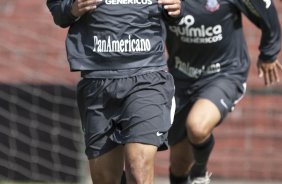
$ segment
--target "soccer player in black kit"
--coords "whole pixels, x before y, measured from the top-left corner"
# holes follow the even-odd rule
[[[165,26],[163,20],[173,23],[179,21],[181,4],[179,0],[67,0],[47,0],[47,5],[50,10],[57,25],[69,28],[66,40],[67,57],[71,71],[80,71],[82,78],[77,87],[77,101],[81,117],[85,140],[86,150],[90,166],[92,180],[93,184],[116,184],[120,183],[122,172],[125,164],[127,184],[152,184],[154,180],[154,160],[157,150],[167,149],[167,132],[171,125],[171,110],[174,87],[173,77],[167,71],[167,60],[165,52]]]
[[[243,96],[246,89],[246,82],[248,74],[250,62],[242,28],[242,15],[244,15],[261,30],[261,36],[259,48],[260,54],[258,57],[257,66],[259,73],[259,77],[263,77],[265,84],[269,85],[279,81],[279,73],[282,69],[281,64],[277,61],[277,56],[280,51],[281,39],[280,26],[273,1],[269,0],[185,0],[182,4],[184,9],[182,21],[176,26],[168,26],[167,45],[169,58],[168,62],[170,71],[175,79],[176,95],[176,111],[172,128],[170,129],[168,138],[171,149],[170,154],[170,184],[209,184],[211,174],[207,169],[207,165],[209,157],[214,145],[213,129],[221,123],[228,113],[232,111],[235,105]]]

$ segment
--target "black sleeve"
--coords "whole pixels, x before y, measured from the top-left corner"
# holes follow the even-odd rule
[[[71,13],[71,9],[73,1],[74,0],[47,0],[47,5],[52,14],[55,24],[61,27],[65,28],[69,26],[76,21],[77,17],[73,16]]]
[[[262,34],[259,47],[260,53],[259,58],[263,61],[274,61],[277,57],[278,53],[280,52],[281,46],[281,34],[280,25],[276,9],[273,0],[235,0],[235,2],[240,9],[246,16],[250,20],[258,27],[261,29],[261,34]]]

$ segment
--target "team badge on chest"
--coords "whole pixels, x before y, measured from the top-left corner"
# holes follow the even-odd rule
[[[215,12],[216,11],[220,8],[220,4],[219,4],[218,0],[207,0],[206,7],[207,10],[211,12]]]

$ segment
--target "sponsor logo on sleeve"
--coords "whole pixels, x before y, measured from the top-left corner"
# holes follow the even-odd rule
[[[266,9],[268,9],[269,8],[271,4],[271,0],[262,0],[264,1],[266,5]]]

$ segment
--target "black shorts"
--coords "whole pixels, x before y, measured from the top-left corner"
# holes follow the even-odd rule
[[[181,141],[187,136],[185,123],[186,123],[187,116],[192,107],[196,100],[201,99],[207,99],[214,103],[220,112],[221,115],[220,124],[229,112],[233,111],[236,104],[243,96],[245,92],[246,88],[246,84],[232,79],[224,78],[221,77],[213,78],[213,79],[203,84],[195,84],[191,91],[191,86],[187,85],[186,89],[182,89],[180,90],[177,86],[178,85],[176,80],[176,95],[175,93],[176,105],[177,106],[176,111],[174,118],[173,124],[169,132],[169,136],[168,137],[169,141],[169,145],[173,145]]]
[[[171,112],[172,100],[174,93],[174,86],[173,77],[167,72],[161,71],[125,78],[111,79],[82,79],[79,83],[77,89],[77,101],[81,117],[85,140],[86,148],[85,152],[89,159],[94,158],[112,149],[118,145],[122,145],[128,143],[141,143],[151,145],[155,145],[159,150],[163,150],[167,149],[167,133],[171,125]]]

